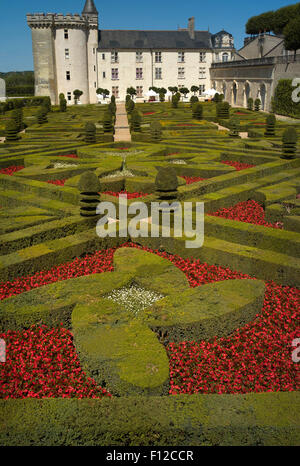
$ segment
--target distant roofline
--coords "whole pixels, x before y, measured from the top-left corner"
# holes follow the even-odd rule
[[[102,28],[99,30],[106,31],[123,31],[132,32],[136,31],[147,32],[188,32],[188,30],[179,30],[175,29],[169,30],[153,29],[155,30],[149,29],[151,30],[145,29],[106,29]],[[210,34],[212,33],[208,30],[195,30],[195,32],[207,32]]]

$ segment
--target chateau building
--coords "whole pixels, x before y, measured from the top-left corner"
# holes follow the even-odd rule
[[[189,19],[187,29],[180,29],[172,31],[144,30],[99,30],[98,13],[93,0],[86,0],[82,14],[27,14],[27,21],[32,33],[35,79],[35,95],[50,95],[53,105],[58,103],[60,93],[64,93],[69,103],[74,103],[73,90],[78,89],[82,91],[81,103],[98,103],[97,88],[107,89],[121,101],[125,100],[127,87],[136,87],[137,99],[145,100],[150,86],[167,88],[173,86],[191,88],[194,84],[200,88],[199,95],[212,86],[210,72],[213,63],[232,61],[235,53],[233,35],[223,30],[214,35],[208,31],[196,31],[194,18]]]
[[[226,100],[233,106],[247,106],[247,102],[249,97],[261,99],[261,110],[270,111],[272,98],[279,80],[282,79],[289,79],[300,78],[300,54],[287,51],[284,47],[284,40],[282,36],[277,36],[269,34],[260,34],[259,36],[246,38],[244,46],[233,54],[233,60],[225,63],[213,63],[210,70],[212,87],[220,93],[224,94]]]

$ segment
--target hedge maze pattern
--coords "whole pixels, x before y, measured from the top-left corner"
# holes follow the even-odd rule
[[[0,144],[0,281],[4,284],[79,258],[87,254],[133,242],[145,247],[223,267],[257,278],[255,305],[246,319],[244,314],[233,324],[225,319],[219,330],[217,323],[200,326],[189,339],[206,339],[220,333],[229,334],[237,327],[252,319],[261,307],[265,281],[273,281],[279,285],[300,288],[300,164],[299,151],[293,158],[284,158],[282,151],[282,135],[287,126],[293,126],[300,136],[300,122],[278,121],[266,135],[266,114],[242,109],[231,109],[231,117],[238,119],[239,131],[253,136],[245,139],[230,136],[230,119],[218,120],[214,103],[204,104],[202,118],[194,120],[189,103],[173,109],[169,103],[135,105],[141,119],[141,131],[132,132],[132,143],[113,143],[113,132],[104,132],[102,124],[106,106],[75,106],[62,113],[55,108],[47,115],[47,123],[39,124],[36,119],[37,109],[29,106],[23,109],[26,131],[19,140]],[[118,193],[127,193],[129,205],[138,198],[148,205],[157,199],[155,180],[159,170],[166,167],[175,171],[178,183],[177,201],[205,202],[205,238],[203,248],[186,250],[184,238],[100,238],[96,235],[95,218],[80,215],[81,194],[78,185],[82,174],[89,171],[97,175],[100,183],[100,200],[113,202],[118,210]],[[74,300],[62,299],[64,289],[60,283],[4,300],[0,307],[0,330],[5,331],[27,328],[32,324],[56,325],[60,322],[74,331],[82,364],[89,374],[99,383],[111,377],[116,395],[133,394],[140,405],[139,410],[147,410],[148,402],[140,401],[140,395],[165,395],[154,398],[154,411],[173,403],[168,396],[168,362],[165,353],[158,352],[155,356],[162,364],[156,376],[158,389],[132,388],[132,379],[121,378],[117,370],[109,371],[109,359],[103,362],[104,372],[94,370],[87,354],[91,345],[85,344],[86,331],[81,328],[82,322],[74,310]],[[297,422],[292,419],[280,422],[280,402],[289,403],[289,394],[263,394],[269,400],[274,399],[273,429],[282,444],[288,444],[290,438],[296,438]],[[264,422],[260,405],[253,420],[249,413],[242,419],[246,426],[252,424],[256,426],[248,441],[241,432],[232,427],[232,441],[272,444],[270,430]],[[220,434],[220,444],[229,444],[231,440],[221,425],[211,420],[214,430],[207,436],[209,444],[217,444],[215,436]],[[232,410],[237,412],[243,406],[260,403],[258,394],[240,399],[232,397]],[[171,334],[170,341],[180,341],[180,335],[188,339],[187,331],[160,324],[156,329]],[[96,143],[86,144],[85,128],[88,121],[96,125]],[[151,128],[152,122],[160,122],[162,129],[161,141],[153,142]],[[9,422],[16,433],[16,442],[27,444],[13,415]],[[173,432],[159,420],[150,437],[161,428],[161,441]],[[245,210],[253,206],[260,210],[261,220],[246,218]],[[52,290],[58,302],[50,309],[45,298],[46,289]],[[10,111],[0,115],[0,136],[5,135],[5,125],[10,116]],[[53,423],[63,401],[52,401],[51,414]],[[193,419],[194,432],[205,423],[199,410],[199,419]],[[152,338],[147,326],[133,331],[138,336],[145,331],[145,339]],[[99,433],[93,441],[87,432],[84,442],[106,442]],[[106,400],[99,409],[104,417],[111,400]],[[231,215],[239,209],[244,221],[233,220]],[[180,418],[176,413],[174,422],[183,427],[187,417]],[[169,286],[167,281],[155,290],[163,294]],[[76,444],[76,424],[73,438],[63,440],[67,444]],[[119,288],[129,282],[123,278],[115,278]],[[108,272],[110,284],[106,291],[112,290],[114,273]],[[290,398],[291,404],[300,401],[294,392]],[[15,407],[21,413],[24,408],[24,400]],[[70,415],[68,401],[64,399],[66,415]],[[226,399],[221,396],[217,402],[228,406]],[[198,394],[195,403],[207,403]],[[116,311],[116,304],[111,304],[108,314]],[[129,402],[128,418],[132,419],[132,408]],[[178,442],[189,442],[178,434]],[[205,442],[203,436],[196,441],[194,434],[193,442]],[[116,403],[123,403],[121,399],[111,404],[116,410]],[[42,409],[47,413],[48,401]],[[30,401],[31,408],[34,413],[34,402]],[[148,444],[144,437],[140,444]],[[10,442],[4,435],[3,443]],[[90,317],[82,310],[88,322]],[[47,440],[53,445],[55,438]],[[136,434],[131,433],[133,442]]]

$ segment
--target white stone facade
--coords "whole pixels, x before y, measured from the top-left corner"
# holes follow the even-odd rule
[[[200,94],[211,87],[210,70],[212,61],[226,61],[232,58],[234,51],[233,37],[224,31],[214,35],[206,31],[194,31],[194,18],[190,18],[188,28],[175,31],[98,31],[98,13],[92,0],[87,0],[82,15],[42,14],[27,14],[27,22],[32,31],[35,78],[35,95],[50,95],[53,104],[58,104],[60,92],[64,94],[69,105],[74,103],[73,90],[78,89],[84,92],[79,101],[83,104],[98,103],[97,88],[108,89],[120,101],[125,101],[127,87],[134,87],[137,91],[137,99],[142,101],[147,99],[146,94],[151,86],[167,88],[171,86],[184,87],[201,86]],[[139,40],[135,40],[136,35]]]

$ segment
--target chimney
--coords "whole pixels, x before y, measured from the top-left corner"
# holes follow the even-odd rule
[[[194,40],[195,38],[195,19],[196,18],[192,17],[188,19],[188,31],[190,38]]]

